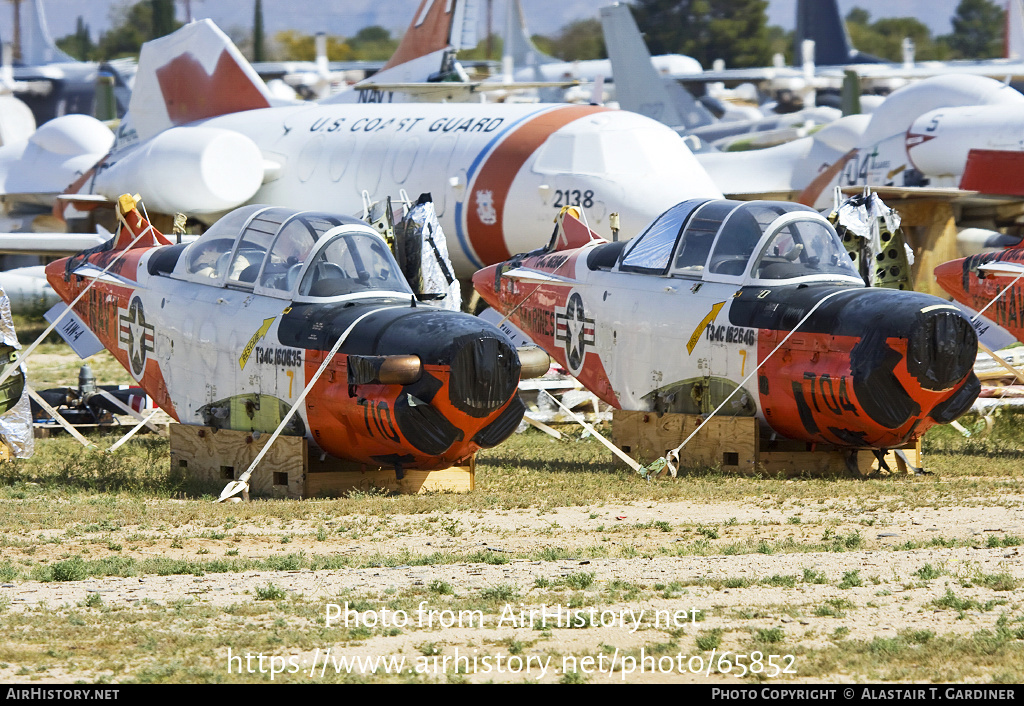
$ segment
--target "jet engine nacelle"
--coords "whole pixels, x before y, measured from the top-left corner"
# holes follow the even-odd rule
[[[238,132],[208,127],[171,128],[157,135],[147,144],[109,165],[105,165],[96,177],[95,190],[113,200],[123,191],[123,184],[131,183],[138,192],[146,194],[149,210],[165,213],[211,214],[231,209],[251,199],[263,182],[264,162],[261,151],[251,139]]]

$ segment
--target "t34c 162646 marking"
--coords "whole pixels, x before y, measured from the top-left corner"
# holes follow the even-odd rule
[[[680,203],[659,216],[638,236],[626,242],[602,241],[570,213],[563,214],[549,246],[477,272],[473,284],[487,302],[504,313],[601,398],[619,408],[709,415],[722,404],[721,414],[754,416],[783,437],[851,448],[891,448],[920,436],[930,425],[952,421],[970,406],[980,389],[972,370],[977,337],[969,321],[953,306],[935,296],[865,286],[831,224],[814,210],[793,203],[696,199]]]
[[[305,436],[327,453],[347,460],[387,467],[428,470],[459,464],[480,448],[497,445],[516,429],[525,410],[516,393],[521,367],[515,348],[501,331],[475,317],[418,303],[382,237],[362,221],[326,213],[253,205],[231,212],[192,244],[173,244],[142,217],[132,196],[119,199],[123,216],[117,236],[102,246],[49,264],[46,274],[55,291],[69,303],[91,282],[95,283],[73,309],[162,409],[182,423],[267,432],[275,430],[340,337],[346,337],[284,432]]]

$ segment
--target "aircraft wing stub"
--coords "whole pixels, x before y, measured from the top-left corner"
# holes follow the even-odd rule
[[[991,262],[979,266],[978,270],[992,276],[1007,276],[1014,277],[1024,275],[1024,265],[1019,263],[1005,262]]]
[[[501,273],[501,277],[512,279],[525,283],[547,284],[569,286],[576,284],[576,280],[572,278],[555,275],[523,267],[519,267]]]
[[[111,272],[105,272],[100,268],[92,264],[86,264],[76,268],[72,273],[77,276],[96,280],[107,283],[125,286],[135,286],[136,283],[126,278],[116,275]]]
[[[870,189],[884,199],[921,199],[954,201],[981,197],[981,192],[954,188],[928,187],[913,187],[881,186],[871,185]],[[848,195],[857,195],[864,192],[864,185],[841,186],[842,193]]]
[[[108,205],[113,206],[114,200],[106,196],[100,194],[72,193],[62,193],[56,196],[57,200],[68,202],[73,204],[75,203],[101,205]]]

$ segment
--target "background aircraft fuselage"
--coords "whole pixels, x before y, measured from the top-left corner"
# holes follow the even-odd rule
[[[638,115],[589,106],[527,105],[382,104],[278,107],[232,113],[174,129],[178,142],[170,144],[171,129],[145,140],[134,139],[130,121],[121,129],[114,150],[83,190],[113,198],[128,191],[142,193],[151,212],[182,212],[213,220],[227,208],[249,202],[358,214],[365,199],[397,198],[401,189],[414,199],[425,191],[432,194],[457,274],[467,278],[480,266],[504,260],[514,253],[542,245],[561,206],[582,206],[591,225],[606,232],[609,214],[618,212],[623,229],[635,230],[681,198],[714,197],[720,194],[694,156],[669,128]],[[242,137],[251,147],[232,142],[235,155],[206,153],[197,145],[189,177],[183,177],[181,139],[199,141],[219,136]],[[204,193],[245,181],[253,185],[254,193],[228,207],[214,198],[204,212],[196,206]]]

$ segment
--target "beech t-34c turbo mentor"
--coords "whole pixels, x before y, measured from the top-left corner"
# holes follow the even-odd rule
[[[364,222],[326,213],[253,205],[232,211],[193,243],[173,245],[138,212],[133,196],[118,199],[123,217],[116,237],[99,247],[47,265],[47,278],[56,292],[69,304],[91,281],[95,283],[73,309],[161,408],[181,423],[266,432],[276,430],[332,349],[342,343],[284,432],[303,436],[329,454],[352,461],[402,470],[431,470],[456,465],[481,448],[498,444],[517,428],[525,410],[516,393],[521,369],[516,350],[503,333],[475,316],[418,304],[382,237]]]
[[[478,292],[603,400],[621,409],[710,415],[724,401],[723,414],[754,416],[783,437],[850,448],[891,449],[919,436],[933,424],[950,422],[970,407],[981,387],[972,370],[977,337],[968,319],[956,307],[932,295],[866,287],[831,224],[813,209],[798,204],[766,201],[688,200],[673,207],[653,221],[639,236],[624,242],[603,242],[571,214],[564,214],[549,246],[477,272],[472,281]]]

